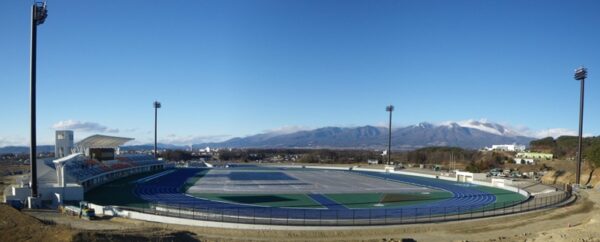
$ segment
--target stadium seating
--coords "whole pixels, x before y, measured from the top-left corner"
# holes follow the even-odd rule
[[[116,157],[115,161],[107,162],[101,162],[97,160],[79,157],[71,160],[65,164],[66,173],[80,181],[83,181],[89,178],[108,172],[116,171],[133,167],[164,163],[162,161],[156,160],[153,156],[145,155],[125,155]],[[45,163],[54,168],[54,164],[51,160]],[[110,162],[110,165],[106,164]]]

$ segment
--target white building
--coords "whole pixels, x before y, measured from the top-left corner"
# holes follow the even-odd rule
[[[492,145],[492,147],[486,147],[486,150],[491,151],[509,151],[518,152],[523,151],[527,148],[526,147],[525,145],[513,144],[501,144],[499,145]]]
[[[515,164],[526,165],[533,165],[535,164],[535,160],[531,158],[515,158],[513,159],[515,163]]]
[[[55,158],[61,158],[67,156],[71,154],[74,147],[74,138],[73,131],[69,130],[57,130],[55,134]]]
[[[456,174],[456,181],[459,182],[472,182],[475,180],[485,180],[487,174],[485,173],[475,173],[463,171],[457,171]]]

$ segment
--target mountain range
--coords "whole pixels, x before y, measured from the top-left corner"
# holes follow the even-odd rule
[[[495,123],[476,121],[470,121],[458,123],[453,122],[437,125],[425,122],[392,130],[392,150],[411,150],[429,146],[453,146],[472,149],[477,149],[496,144],[510,144],[515,143],[528,145],[534,138],[523,135],[502,125]],[[345,128],[339,127],[327,127],[290,133],[265,133],[239,138],[235,138],[220,142],[207,143],[194,145],[194,147],[202,147],[207,146],[217,148],[325,148],[358,149],[386,149],[388,140],[388,129],[383,127],[367,126]]]
[[[0,147],[0,154],[15,153],[13,154],[25,153],[29,153],[29,146],[7,146],[3,147]],[[38,145],[37,148],[37,153],[43,153],[54,152],[54,145]]]
[[[382,150],[387,148],[388,136],[388,129],[383,127],[369,126],[362,126],[358,127],[326,127],[310,130],[305,130],[288,133],[270,132],[243,137],[234,138],[221,142],[194,144],[194,148],[210,147],[215,148],[323,148],[346,149],[375,149]],[[450,122],[438,125],[425,122],[392,130],[392,150],[411,150],[431,146],[452,146],[473,149],[477,149],[496,144],[510,144],[514,143],[527,145],[534,139],[502,125],[490,122],[474,121],[459,122]],[[28,153],[28,147],[0,147],[0,153]],[[152,145],[123,146],[122,150],[146,150],[153,149]],[[170,144],[159,144],[160,149],[186,149],[190,147]],[[54,146],[44,146],[44,150],[52,150]]]

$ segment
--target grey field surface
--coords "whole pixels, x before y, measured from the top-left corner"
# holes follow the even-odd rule
[[[371,177],[345,171],[325,170],[245,170],[221,168],[211,170],[191,187],[187,191],[187,193],[210,193],[233,194],[297,194],[314,193],[325,194],[348,193],[402,193],[431,192],[435,190],[394,181]]]

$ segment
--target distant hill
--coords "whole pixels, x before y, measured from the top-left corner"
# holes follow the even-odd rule
[[[119,149],[125,151],[136,150],[153,150],[155,145],[151,144],[144,144],[142,145],[135,145],[123,146]],[[168,144],[158,143],[157,145],[159,150],[160,149],[165,149],[180,150],[184,150],[189,148],[189,146],[185,146]]]
[[[506,144],[515,143],[528,145],[534,138],[522,135],[499,124],[474,121],[462,124],[452,123],[437,125],[429,123],[422,123],[392,130],[392,149],[399,150],[410,150],[432,146],[453,146],[472,149],[477,149],[496,144]],[[286,134],[266,133],[239,138],[235,138],[222,142],[198,144],[193,146],[202,147],[206,146],[220,148],[336,148],[369,149],[385,149],[388,141],[388,133],[386,128],[370,126],[362,126],[350,128],[328,127]]]
[[[8,146],[4,147],[0,147],[0,154],[13,153],[29,153],[29,146]],[[37,152],[40,153],[54,152],[54,145],[44,145],[40,146],[37,146]]]

